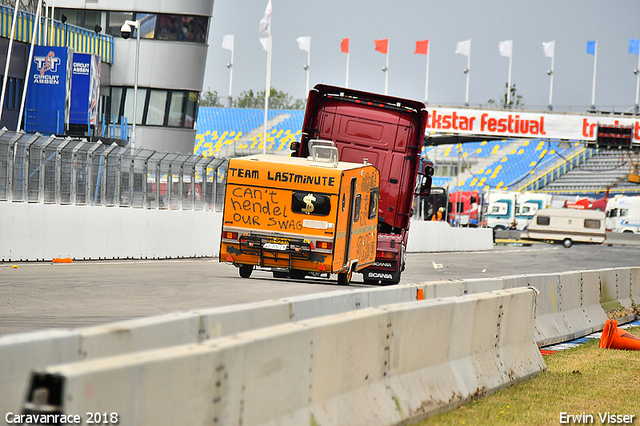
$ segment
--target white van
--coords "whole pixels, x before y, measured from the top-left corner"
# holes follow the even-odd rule
[[[562,208],[548,208],[537,211],[528,227],[528,239],[562,242],[563,246],[569,248],[574,242],[595,243],[600,243],[604,242],[606,234],[605,221],[605,213],[601,211],[589,210],[582,210]]]

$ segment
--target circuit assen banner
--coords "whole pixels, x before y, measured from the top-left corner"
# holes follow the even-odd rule
[[[25,119],[24,129],[28,132],[39,132],[45,134],[64,134],[68,122],[71,84],[71,71],[72,49],[63,47],[34,46],[33,60],[27,88]]]
[[[101,67],[100,57],[96,55],[79,53],[73,53],[73,62],[72,79],[70,123],[75,124],[87,125],[89,120],[91,125],[95,125],[97,122]]]
[[[429,114],[427,128],[427,133],[446,133],[450,134],[500,136],[511,138],[521,137],[595,141],[597,133],[597,124],[608,125],[633,126],[633,143],[640,143],[640,118],[625,118],[617,116],[586,115],[563,113],[542,113],[518,111],[503,111],[472,109],[427,107]]]

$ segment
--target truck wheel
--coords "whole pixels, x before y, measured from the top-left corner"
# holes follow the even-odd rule
[[[567,238],[565,238],[562,243],[565,248],[569,248],[571,247],[573,243],[571,239]]]
[[[253,269],[253,265],[246,265],[242,264],[244,265],[240,265],[239,270],[239,275],[243,278],[248,278],[251,276]]]
[[[352,277],[352,271],[350,270],[349,272],[345,273],[339,273],[338,276],[338,284],[341,285],[349,285]]]

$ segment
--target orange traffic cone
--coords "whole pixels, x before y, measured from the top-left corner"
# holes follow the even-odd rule
[[[629,350],[640,350],[640,338],[627,332],[622,329],[618,329],[618,321],[608,319],[605,324],[599,344],[601,348],[607,348]]]

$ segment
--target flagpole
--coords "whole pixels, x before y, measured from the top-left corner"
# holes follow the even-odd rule
[[[10,66],[12,55],[13,46],[13,42],[15,37],[17,21],[19,7],[19,3],[20,2],[16,1],[14,7],[14,12],[11,30],[8,49],[6,60],[4,77],[3,78],[2,92],[0,96],[0,119],[2,116],[4,103]],[[16,129],[17,131],[20,129]]]
[[[432,47],[428,45],[428,48],[426,58],[426,74],[425,95],[425,104],[429,103],[428,102],[428,98],[429,80],[430,57],[430,47]]]
[[[635,71],[637,79],[636,89],[635,106],[635,113],[637,114],[639,111],[639,104],[640,84],[640,52],[639,50],[638,57],[638,66],[636,70]]]
[[[311,41],[311,37],[309,34],[309,41],[308,56],[306,68],[307,75],[306,76],[306,85],[305,98],[307,97],[309,92],[310,78],[310,60],[311,56],[310,52],[311,48],[311,44],[310,39]]]
[[[507,98],[507,105],[509,109],[511,106],[511,100],[510,91],[511,87],[512,67],[513,47],[513,40],[509,40],[511,41],[511,51],[509,57],[509,64],[508,77]]]
[[[25,83],[23,89],[23,91],[16,130],[18,132],[20,131],[22,126],[27,92],[28,87],[30,78],[31,66],[33,59],[35,40],[37,26],[35,23],[39,21],[41,12],[42,0],[39,0],[34,21],[34,26],[32,33],[29,53],[26,73],[25,74]]]
[[[268,40],[267,40],[269,51],[268,49],[267,60],[266,85],[265,96],[264,128],[263,131],[263,153],[266,154],[267,150],[267,129],[268,113],[270,88],[271,72],[271,58],[272,42],[271,25],[269,25],[268,34]]]
[[[553,107],[552,108],[553,90],[554,73],[555,51],[555,39],[554,42],[554,53],[552,57],[550,58],[552,59],[551,64],[551,68],[549,73],[550,79],[549,101],[549,111],[552,111]]]
[[[346,73],[345,88],[349,88],[349,77],[350,53],[350,48],[347,54],[346,69]]]
[[[594,54],[593,73],[592,94],[592,99],[591,106],[592,110],[596,110],[595,103],[596,79],[597,63],[597,53],[598,49],[597,40],[595,41]]]
[[[230,62],[228,66],[230,70],[229,81],[229,96],[228,94],[229,100],[229,108],[231,108],[232,104],[232,89],[233,75],[234,53],[235,37],[234,37],[232,45],[231,54],[231,58]]]
[[[466,75],[467,79],[466,80],[466,85],[465,102],[465,106],[469,106],[469,95],[470,75],[470,57],[471,43],[471,39],[469,39],[469,52],[467,64]]]
[[[385,95],[388,95],[388,91],[389,71],[389,52],[388,41],[387,43],[387,52],[386,57],[385,76]]]

